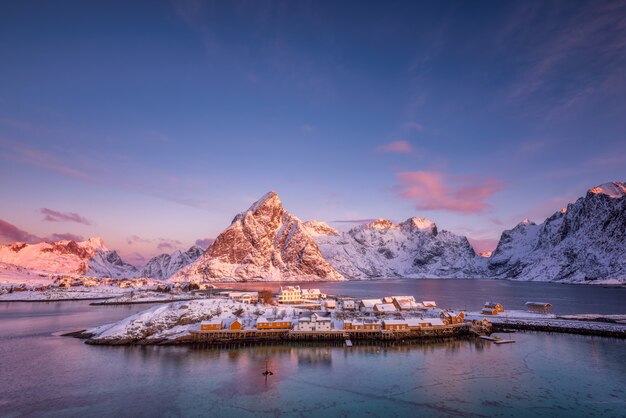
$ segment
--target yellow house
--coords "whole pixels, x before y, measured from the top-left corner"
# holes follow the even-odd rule
[[[216,331],[221,330],[223,325],[221,320],[211,320],[213,321],[209,321],[201,322],[200,326],[200,330],[203,331]]]
[[[257,329],[263,330],[270,329],[292,329],[292,322],[289,320],[273,320],[271,321],[264,318],[257,318]]]
[[[232,330],[239,330],[243,329],[243,326],[240,320],[238,319],[236,319],[230,324],[229,329]]]

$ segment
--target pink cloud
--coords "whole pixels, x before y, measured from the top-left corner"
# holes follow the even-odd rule
[[[448,176],[443,173],[434,171],[415,171],[413,172],[400,172],[395,174],[400,183],[397,190],[402,198],[417,201],[415,208],[419,210],[444,210],[463,213],[480,213],[491,206],[486,202],[491,196],[502,189],[502,183],[494,179],[477,180],[469,177]]]
[[[409,142],[402,140],[396,140],[398,141],[393,141],[383,146],[377,147],[375,150],[376,153],[394,153],[409,154],[414,152],[414,148]]]
[[[49,242],[65,240],[83,241],[85,237],[70,233],[54,233],[46,237],[40,237],[23,230],[10,223],[0,219],[0,243],[4,243],[23,242],[31,244],[37,243],[45,241]]]
[[[76,213],[68,212],[63,213],[47,208],[41,208],[41,213],[45,215],[43,221],[54,222],[74,222],[86,225],[91,225],[90,221],[82,216]]]

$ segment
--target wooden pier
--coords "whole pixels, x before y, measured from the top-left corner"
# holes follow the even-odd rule
[[[410,330],[340,330],[318,331],[274,330],[259,330],[255,329],[245,330],[195,331],[190,331],[190,335],[183,342],[207,344],[207,345],[244,342],[248,343],[276,341],[295,342],[334,341],[343,342],[347,340],[354,341],[364,340],[371,341],[387,341],[414,340],[434,338],[444,338],[469,335],[471,328],[470,323],[449,325],[441,327],[426,327]]]

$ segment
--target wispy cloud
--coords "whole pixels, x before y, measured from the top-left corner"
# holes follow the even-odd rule
[[[400,182],[397,188],[397,192],[402,198],[416,202],[415,206],[416,210],[443,210],[462,213],[480,213],[490,207],[487,201],[491,196],[502,189],[503,185],[500,181],[493,179],[480,180],[465,176],[449,176],[441,172],[433,171],[414,171],[412,172],[400,172],[395,175]]]
[[[476,253],[478,254],[495,250],[499,241],[498,239],[492,238],[481,239],[468,237],[468,240]]]
[[[404,125],[406,129],[419,132],[423,131],[423,127],[420,123],[414,122],[408,122]]]
[[[198,239],[195,241],[195,245],[205,249],[209,247],[214,241],[214,238],[201,238],[203,239]]]
[[[415,152],[414,148],[408,141],[402,140],[397,140],[376,148],[375,151],[377,153],[391,153],[410,154]]]
[[[54,233],[45,239],[47,241],[72,240],[78,242],[83,241],[86,239],[81,235],[70,233]]]
[[[57,211],[47,208],[41,208],[41,213],[45,215],[43,221],[54,222],[73,222],[82,224],[87,225],[91,225],[91,221],[82,216],[77,213],[71,212],[61,212]]]

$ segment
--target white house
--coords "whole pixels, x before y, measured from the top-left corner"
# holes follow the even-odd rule
[[[338,307],[339,307],[344,310],[355,310],[356,308],[356,304],[355,300],[351,299],[339,299],[338,302]]]
[[[327,299],[326,301],[325,299],[324,305],[326,309],[335,309],[336,307],[336,300],[332,299]]]
[[[331,331],[331,317],[318,313],[314,313],[310,316],[306,316],[298,319],[297,330],[300,331]]]

